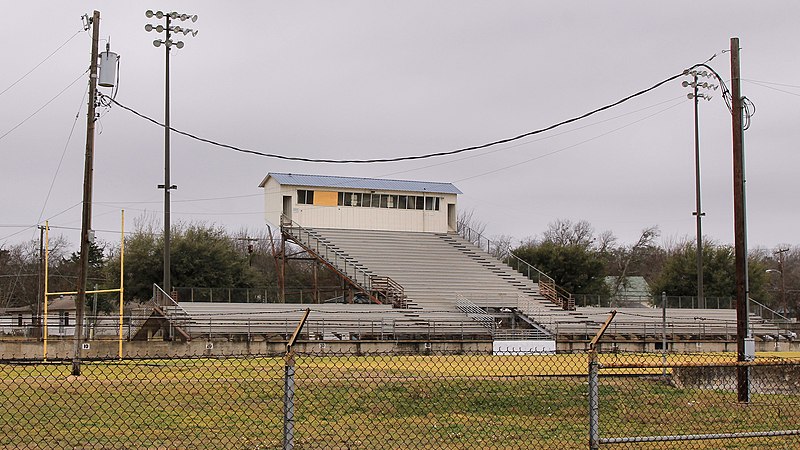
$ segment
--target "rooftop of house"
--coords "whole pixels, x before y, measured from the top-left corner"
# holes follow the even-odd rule
[[[287,185],[324,188],[356,189],[388,191],[413,192],[428,192],[442,194],[462,194],[462,192],[451,183],[441,182],[417,181],[385,179],[335,176],[282,173],[269,173],[260,184],[259,187],[264,187],[269,179],[272,178],[282,185]]]

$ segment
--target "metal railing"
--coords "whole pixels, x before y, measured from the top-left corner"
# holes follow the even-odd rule
[[[515,255],[509,245],[503,245],[492,241],[460,222],[456,228],[459,235],[479,248],[517,271],[538,284],[540,293],[543,297],[567,310],[575,310],[575,300],[572,294],[556,284],[553,278]]]
[[[170,327],[177,328],[188,340],[189,336],[189,332],[188,328],[191,318],[187,311],[183,308],[166,292],[154,282],[153,287],[153,296],[151,300],[154,307],[169,321]]]
[[[488,329],[494,334],[497,327],[493,316],[488,313],[461,294],[456,294],[457,300],[456,307],[470,318],[479,323]]]
[[[795,321],[777,312],[757,301],[751,298],[748,298],[749,302],[749,312],[760,317],[765,320],[772,323],[783,331],[789,331],[796,323]]]
[[[335,248],[328,243],[314,231],[303,227],[282,215],[281,224],[282,231],[289,236],[299,245],[311,254],[326,263],[352,284],[360,288],[369,295],[388,302],[399,308],[405,307],[405,294],[402,286],[386,276],[378,276],[363,268],[356,259]]]

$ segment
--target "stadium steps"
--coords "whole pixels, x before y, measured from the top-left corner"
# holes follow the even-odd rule
[[[409,302],[414,307],[426,311],[455,311],[458,294],[482,308],[515,308],[526,314],[534,322],[538,323],[537,317],[530,312],[571,316],[569,312],[564,311],[541,296],[535,283],[459,236],[455,234],[383,231],[348,230],[314,228],[313,232],[333,248],[357,261],[369,273],[389,276],[403,286]],[[523,311],[522,305],[536,305]]]

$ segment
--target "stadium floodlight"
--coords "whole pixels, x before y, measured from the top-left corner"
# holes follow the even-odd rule
[[[150,24],[145,25],[146,32],[155,31],[159,33],[166,32],[164,39],[152,41],[155,47],[159,47],[163,44],[165,48],[165,108],[164,129],[165,133],[164,144],[164,155],[165,159],[164,170],[165,183],[157,187],[164,190],[164,227],[163,231],[164,247],[163,272],[163,283],[161,287],[167,294],[171,293],[170,230],[170,192],[178,187],[170,182],[170,96],[169,92],[170,54],[172,47],[182,49],[185,45],[183,41],[172,41],[172,33],[181,33],[186,36],[191,35],[196,36],[198,32],[194,30],[172,25],[171,21],[176,20],[196,22],[198,16],[174,12],[167,12],[147,10],[144,15],[149,18],[155,17],[159,19],[165,18],[165,23],[154,26]]]
[[[689,70],[683,74],[691,77],[691,81],[684,81],[681,83],[683,87],[691,87],[691,91],[687,95],[688,99],[693,99],[694,109],[694,137],[695,169],[695,211],[693,212],[696,222],[696,246],[697,300],[698,308],[705,308],[706,306],[704,295],[703,274],[703,258],[702,227],[701,220],[704,215],[701,208],[701,182],[700,159],[699,134],[699,122],[698,99],[703,98],[710,102],[711,96],[706,93],[699,91],[700,87],[704,89],[715,88],[713,84],[702,82],[698,82],[698,77],[712,77],[713,73],[707,71]]]

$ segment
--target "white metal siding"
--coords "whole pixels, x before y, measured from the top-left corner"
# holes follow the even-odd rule
[[[447,203],[455,204],[457,196],[453,194],[429,194],[422,192],[388,191],[380,191],[381,194],[414,195],[440,198],[440,207],[439,211],[342,206],[321,206],[302,204],[297,204],[297,189],[322,190],[334,190],[292,185],[280,185],[274,178],[270,178],[264,186],[265,194],[265,217],[267,222],[278,227],[280,223],[283,196],[292,196],[292,220],[300,225],[306,227],[397,231],[448,232],[447,213]],[[355,189],[340,189],[346,192],[360,192]]]

